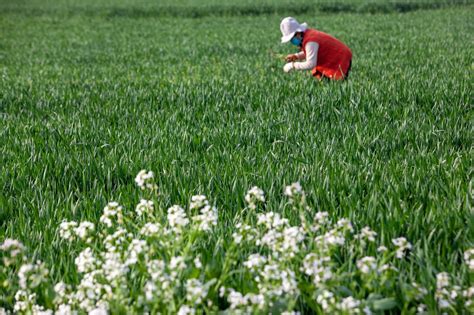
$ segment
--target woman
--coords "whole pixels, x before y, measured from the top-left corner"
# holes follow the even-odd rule
[[[295,54],[291,54],[286,57],[287,64],[283,68],[287,73],[293,70],[307,70],[312,69],[313,76],[319,79],[324,78],[335,80],[340,80],[348,77],[349,71],[351,67],[352,53],[350,49],[343,43],[337,39],[323,32],[308,28],[306,23],[300,24],[292,17],[287,17],[282,20],[280,27],[282,34],[281,42],[284,43],[290,42],[294,45],[299,47],[301,51]],[[305,59],[303,62],[294,62]]]

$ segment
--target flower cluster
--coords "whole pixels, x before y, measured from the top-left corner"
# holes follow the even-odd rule
[[[116,202],[109,202],[105,208],[103,210],[103,214],[100,218],[100,222],[104,224],[108,227],[112,227],[114,221],[119,224],[123,224],[123,207],[121,206]]]
[[[263,190],[256,186],[254,186],[249,190],[245,196],[245,201],[247,202],[249,209],[255,210],[256,209],[258,204],[260,203],[264,203],[265,201],[265,196]]]
[[[200,213],[192,217],[192,221],[196,223],[198,230],[205,232],[211,231],[213,227],[217,226],[218,217],[218,213],[216,207],[210,205],[208,200],[207,200],[206,196],[202,195],[192,196],[189,208],[193,211],[197,211]]]
[[[396,257],[400,259],[404,257],[405,257],[406,252],[412,248],[412,245],[408,242],[406,238],[402,237],[394,239],[393,238],[392,242],[396,247]]]
[[[0,249],[0,250],[2,254],[2,258],[3,264],[7,267],[23,260],[25,248],[23,244],[17,240],[11,239],[5,239],[5,241],[1,244]]]
[[[177,205],[174,205],[168,209],[167,220],[168,218],[169,225],[173,231],[174,232],[178,234],[182,233],[183,229],[189,224],[189,220],[185,211],[183,208]]]
[[[150,214],[152,213],[154,209],[154,205],[153,201],[149,200],[141,199],[139,204],[136,207],[135,211],[137,215],[137,216],[141,216],[145,214]]]
[[[19,286],[23,289],[32,288],[36,288],[42,284],[47,278],[49,272],[45,265],[40,260],[35,263],[31,264],[25,264],[21,266],[18,272]]]
[[[474,249],[470,249],[464,252],[464,259],[466,264],[467,264],[470,271],[474,271]]]
[[[52,283],[46,265],[39,261],[31,262],[26,257],[24,244],[8,238],[0,246],[2,258],[1,274],[16,274],[11,283],[1,278],[7,290],[7,310],[0,309],[0,314],[11,312],[26,314],[72,314],[157,313],[190,314],[217,313],[223,310],[230,314],[297,314],[302,311],[324,314],[367,314],[388,312],[427,313],[469,313],[474,311],[474,287],[463,287],[459,277],[442,271],[431,279],[436,285],[414,283],[404,284],[399,280],[405,277],[403,268],[412,258],[408,253],[414,246],[405,237],[398,237],[384,244],[377,239],[377,233],[368,227],[360,228],[345,218],[335,218],[331,213],[314,211],[306,204],[305,193],[299,183],[294,183],[283,190],[290,202],[291,212],[297,215],[285,216],[281,209],[264,212],[257,205],[266,201],[262,189],[253,186],[244,197],[248,208],[256,211],[243,211],[235,217],[233,230],[226,236],[214,232],[219,222],[218,209],[203,195],[193,196],[188,207],[174,205],[166,209],[156,208],[153,199],[141,199],[132,212],[114,202],[107,204],[100,219],[101,223],[65,221],[57,228],[62,241],[77,252],[74,262],[78,277],[77,281]],[[135,180],[140,188],[156,193],[153,172],[140,171]],[[464,252],[463,272],[473,273],[474,248]],[[226,252],[221,256],[214,256],[219,252]]]
[[[295,198],[293,197],[304,195],[304,192],[300,183],[299,182],[295,182],[295,183],[285,187],[284,192],[285,195],[291,198]]]
[[[135,182],[138,186],[140,189],[144,190],[148,189],[149,190],[155,190],[158,188],[154,181],[154,173],[151,171],[141,170],[137,175],[135,178]]]

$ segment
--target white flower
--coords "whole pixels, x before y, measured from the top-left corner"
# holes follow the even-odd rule
[[[452,307],[451,306],[451,302],[449,300],[440,298],[438,300],[438,305],[440,309],[444,309]]]
[[[152,301],[155,297],[159,291],[159,289],[155,283],[151,281],[147,281],[144,287],[144,289],[145,299],[148,301]]]
[[[177,272],[172,270],[173,275],[169,275],[166,270],[166,266],[165,261],[161,260],[152,260],[146,263],[147,271],[150,276],[151,280],[147,282],[144,289],[145,295],[146,300],[151,301],[157,297],[161,299],[169,300],[173,298],[174,290],[176,286],[181,285],[177,282]],[[180,262],[175,260],[173,264],[172,268],[177,268],[176,264],[180,264]]]
[[[420,304],[419,306],[418,304],[417,311],[416,315],[417,314],[426,314],[427,312],[427,306],[424,304]]]
[[[18,272],[19,284],[22,289],[33,289],[38,287],[42,283],[46,281],[48,276],[49,272],[44,263],[38,261],[34,264],[25,264],[21,266]]]
[[[0,248],[3,253],[3,261],[4,265],[8,267],[18,261],[20,261],[23,254],[25,250],[24,246],[20,241],[12,239],[5,239],[3,243],[1,244]]]
[[[464,292],[463,290],[463,295],[464,297],[469,299],[474,297],[474,286],[467,288]]]
[[[146,251],[148,247],[146,241],[143,240],[133,239],[128,247],[127,256],[125,263],[128,266],[132,265],[137,263],[140,255],[141,254]]]
[[[257,245],[261,245],[269,247],[272,251],[273,254],[279,254],[278,252],[280,245],[282,237],[282,233],[281,232],[274,229],[271,229],[265,233],[261,238],[261,239],[256,241]]]
[[[108,313],[106,309],[100,308],[96,308],[92,310],[87,314],[92,315],[107,315]]]
[[[249,293],[244,296],[239,292],[229,288],[229,294],[227,299],[230,305],[230,310],[239,310],[239,312],[234,312],[237,314],[247,314],[252,313],[251,305],[256,306],[261,312],[265,306],[265,298],[263,294],[255,294]]]
[[[343,218],[339,220],[338,219],[337,226],[345,232],[347,231],[352,232],[353,230],[352,224],[351,223],[348,219],[344,218]]]
[[[195,279],[190,279],[186,281],[186,299],[190,302],[194,304],[201,304],[204,299],[206,298],[208,291],[207,287],[202,284],[199,280]]]
[[[76,291],[73,298],[77,301],[78,307],[84,311],[88,312],[98,308],[108,309],[108,305],[107,300],[112,299],[112,290],[111,286],[107,284],[103,284],[101,280],[101,270],[96,270],[89,273],[85,273],[79,284],[76,289]]]
[[[68,298],[68,292],[70,291],[70,287],[63,282],[58,282],[54,287],[55,294],[54,303],[56,304],[60,304],[67,300]]]
[[[286,269],[281,269],[277,264],[272,262],[264,266],[263,270],[259,274],[262,279],[258,286],[260,290],[260,293],[266,294],[271,297],[272,296],[281,296],[285,294],[291,295],[295,295],[299,293],[299,288],[298,290],[295,274],[292,270]]]
[[[137,215],[137,216],[141,216],[144,214],[148,214],[152,213],[154,209],[154,205],[153,201],[149,200],[141,199],[139,204],[136,207],[135,211]]]
[[[167,216],[168,222],[172,229],[175,233],[181,233],[183,228],[189,223],[189,219],[188,219],[184,210],[184,209],[177,205],[174,205],[168,209],[168,213]]]
[[[226,287],[224,286],[223,286],[219,288],[219,297],[222,297],[220,298],[224,297],[226,291]]]
[[[435,297],[437,301],[439,309],[444,309],[451,308],[454,303],[454,301],[458,296],[458,291],[460,291],[460,287],[454,286],[450,289],[450,278],[449,274],[445,272],[437,273],[436,280],[436,288]]]
[[[299,227],[285,227],[283,231],[283,239],[281,249],[282,252],[285,253],[291,257],[294,257],[295,254],[299,252],[300,248],[299,246],[305,238],[304,232],[303,228]]]
[[[329,291],[323,289],[322,293],[319,294],[316,299],[317,303],[320,304],[324,311],[328,312],[334,309],[336,301],[336,300],[333,293]]]
[[[110,235],[110,234],[105,238],[104,243],[107,251],[110,252],[121,251],[125,251],[124,245],[125,246],[128,239],[132,237],[131,233],[128,232],[128,231],[121,227],[119,227],[114,233]]]
[[[247,299],[239,292],[232,290],[231,290],[227,298],[227,299],[230,304],[230,309],[238,309],[239,307],[247,305]]]
[[[181,256],[175,256],[177,257],[172,257],[170,261],[169,268],[171,272],[170,275],[172,278],[176,278],[180,272],[184,270],[186,268],[186,264],[184,258]]]
[[[464,304],[467,309],[472,310],[471,308],[474,306],[474,287],[471,286],[462,292],[464,298],[466,299],[465,304]]]
[[[157,223],[146,223],[142,228],[139,233],[147,237],[158,236],[159,236],[160,233],[162,233],[162,226]]]
[[[165,265],[164,261],[160,260],[152,260],[147,263],[147,270],[153,280],[160,280],[160,281],[164,279],[165,269]]]
[[[470,271],[474,271],[474,248],[473,248],[464,252],[464,259]]]
[[[456,285],[454,287],[453,285],[451,292],[449,294],[451,299],[454,300],[458,297],[461,290],[461,287]]]
[[[388,250],[387,247],[382,245],[381,247],[380,245],[377,249],[377,252],[382,253],[387,251]]]
[[[233,239],[236,244],[240,244],[242,242],[243,238],[242,234],[240,234],[236,232],[235,231],[232,235]]]
[[[199,257],[195,257],[194,261],[193,261],[196,268],[200,269],[200,267],[201,269],[203,265],[202,264]]]
[[[73,310],[71,306],[72,305],[66,304],[60,304],[57,308],[55,315],[74,315],[78,314],[78,312]]]
[[[250,304],[257,306],[262,311],[265,306],[265,298],[263,294],[255,294],[249,293],[245,295],[246,300],[250,302]]]
[[[178,315],[194,315],[196,313],[195,309],[190,307],[186,305],[182,305],[184,306],[181,306],[177,314]]]
[[[148,189],[153,190],[157,189],[157,185],[154,182],[154,173],[151,171],[141,170],[137,175],[135,179],[136,184],[143,190]]]
[[[356,299],[355,299],[351,296],[348,297],[343,299],[342,300],[338,307],[341,311],[343,311],[351,313],[358,313],[358,308],[360,304],[360,301]]]
[[[51,310],[46,309],[42,306],[38,305],[33,305],[32,308],[32,315],[53,315],[53,311]]]
[[[329,222],[329,213],[327,212],[318,212],[315,214],[314,221],[314,222],[310,229],[311,229],[312,232],[316,232],[320,230],[322,228],[320,227],[326,226]]]
[[[261,245],[269,247],[272,251],[272,256],[283,258],[287,257],[290,258],[294,257],[300,250],[300,245],[304,239],[304,230],[300,227],[293,227],[287,226],[287,220],[283,221],[278,214],[276,214],[270,217],[263,215],[259,217],[261,224],[265,224],[270,229],[257,241],[257,245]]]
[[[258,217],[257,224],[258,225],[263,225],[268,229],[281,229],[286,226],[288,225],[288,220],[285,218],[281,218],[281,216],[279,213],[269,212],[268,213],[258,214],[257,219]]]
[[[398,269],[393,266],[389,264],[385,264],[381,265],[378,269],[379,273],[381,274],[385,272],[392,271],[398,271]]]
[[[113,282],[117,280],[126,275],[129,269],[128,266],[132,264],[130,261],[129,264],[123,262],[120,253],[114,252],[106,252],[103,256],[104,263],[102,265],[102,270],[106,278],[109,282]]]
[[[344,233],[336,229],[332,229],[324,234],[323,236],[317,236],[315,239],[316,244],[324,248],[324,247],[331,246],[344,245],[345,241]]]
[[[444,272],[440,272],[442,273],[438,273],[436,277],[437,281],[437,289],[442,289],[449,286],[450,282],[450,278],[448,273]]]
[[[75,263],[77,267],[78,272],[83,273],[87,273],[96,269],[97,262],[96,258],[95,258],[91,248],[86,248],[80,253],[78,257],[75,258]]]
[[[247,193],[245,197],[245,201],[247,202],[249,208],[254,210],[255,209],[256,209],[258,203],[262,203],[265,202],[264,191],[256,186],[253,186]]]
[[[74,239],[75,233],[75,228],[77,227],[77,223],[73,221],[68,222],[64,221],[60,224],[59,231],[59,233],[61,238],[68,241],[72,241]]]
[[[289,197],[294,197],[298,195],[303,195],[304,193],[301,186],[299,182],[295,182],[295,183],[285,187],[284,194]]]
[[[178,256],[174,257],[172,257],[170,262],[170,266],[169,266],[171,270],[181,270],[185,269],[186,266],[183,257],[179,256]]]
[[[421,300],[428,294],[428,290],[425,288],[421,286],[417,283],[416,282],[412,282],[412,285],[414,289],[415,293],[415,297],[417,300]]]
[[[266,259],[265,257],[258,254],[251,254],[248,258],[246,262],[243,263],[243,265],[249,269],[256,269],[260,267],[265,264],[267,260]]]
[[[254,240],[257,234],[257,231],[252,227],[248,225],[239,223],[237,224],[236,225],[237,231],[232,234],[233,239],[236,244],[240,244],[243,241],[249,241]]]
[[[93,223],[86,221],[82,221],[79,225],[75,230],[76,235],[82,240],[88,243],[90,243],[92,240],[91,234],[93,233],[95,229],[95,225]]]
[[[393,238],[392,243],[397,247],[396,252],[396,257],[400,259],[404,257],[406,251],[411,249],[412,247],[412,245],[408,242],[406,238],[402,237],[394,239]]]
[[[17,255],[25,249],[24,245],[19,241],[14,239],[5,239],[3,243],[0,245],[0,249],[5,252],[10,252],[11,257],[12,256],[16,256]]]
[[[100,222],[104,223],[107,227],[112,227],[112,219],[116,218],[116,220],[118,224],[122,224],[123,222],[122,207],[116,202],[110,202],[103,210],[103,214],[100,218]]]
[[[15,295],[15,299],[14,310],[16,313],[25,312],[36,303],[36,294],[34,293],[28,294],[28,292],[24,290],[18,290]]]
[[[201,231],[206,232],[211,230],[212,226],[216,226],[217,224],[218,216],[217,209],[208,205],[203,207],[200,210],[200,214],[193,217],[193,219],[198,225],[198,229]]]
[[[361,231],[361,233],[356,235],[355,234],[355,238],[360,240],[363,242],[367,241],[372,242],[374,242],[377,235],[377,233],[373,231],[368,227],[364,227]]]
[[[305,274],[313,277],[313,282],[318,285],[331,279],[333,275],[329,264],[331,260],[329,256],[320,257],[314,253],[310,253],[304,257],[302,270]]]
[[[192,196],[191,199],[190,207],[188,207],[192,210],[195,209],[199,209],[208,205],[209,205],[209,203],[206,197],[207,196],[201,195],[194,195],[196,196]]]
[[[373,271],[377,270],[377,266],[375,257],[367,256],[357,261],[357,263],[356,263],[358,268],[362,273],[367,274]]]

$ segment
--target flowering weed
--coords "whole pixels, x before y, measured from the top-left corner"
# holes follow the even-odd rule
[[[473,311],[474,288],[453,282],[453,276],[443,271],[431,277],[437,279],[432,287],[423,287],[416,283],[406,284],[397,280],[406,276],[400,266],[411,259],[412,244],[402,236],[383,245],[377,238],[377,233],[364,226],[358,234],[350,221],[344,218],[332,221],[327,212],[319,212],[306,204],[305,193],[298,182],[283,189],[292,211],[299,214],[297,222],[292,223],[278,211],[262,211],[265,201],[263,189],[252,187],[245,196],[248,210],[239,215],[230,241],[212,238],[219,216],[217,208],[204,195],[193,196],[188,207],[172,206],[167,210],[154,207],[154,199],[158,198],[153,172],[141,171],[137,177],[147,173],[146,185],[141,181],[135,181],[147,199],[141,199],[134,210],[128,210],[116,202],[108,202],[97,225],[90,222],[61,222],[57,231],[63,241],[82,249],[74,260],[80,277],[77,283],[51,282],[48,269],[42,261],[30,262],[25,255],[25,248],[19,241],[8,239],[2,244],[2,274],[16,274],[11,281],[5,280],[3,289],[6,295],[3,302],[12,301],[7,312],[42,314],[73,314],[79,312],[93,314],[122,313],[170,313],[187,314],[216,313],[221,310],[234,314],[264,313],[287,314],[310,311],[323,314],[370,314],[390,310],[411,313]],[[214,251],[221,243],[224,247],[225,256],[223,261],[217,261],[207,255],[207,251]],[[472,248],[464,253],[465,263],[461,268],[463,272],[472,273]],[[220,269],[221,273],[213,274],[211,269]],[[197,246],[205,241],[206,247]]]

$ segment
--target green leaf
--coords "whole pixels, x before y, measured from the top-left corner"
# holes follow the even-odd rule
[[[373,302],[373,309],[378,311],[389,310],[394,308],[398,306],[398,305],[397,301],[393,298],[385,298],[383,299],[377,300]]]

